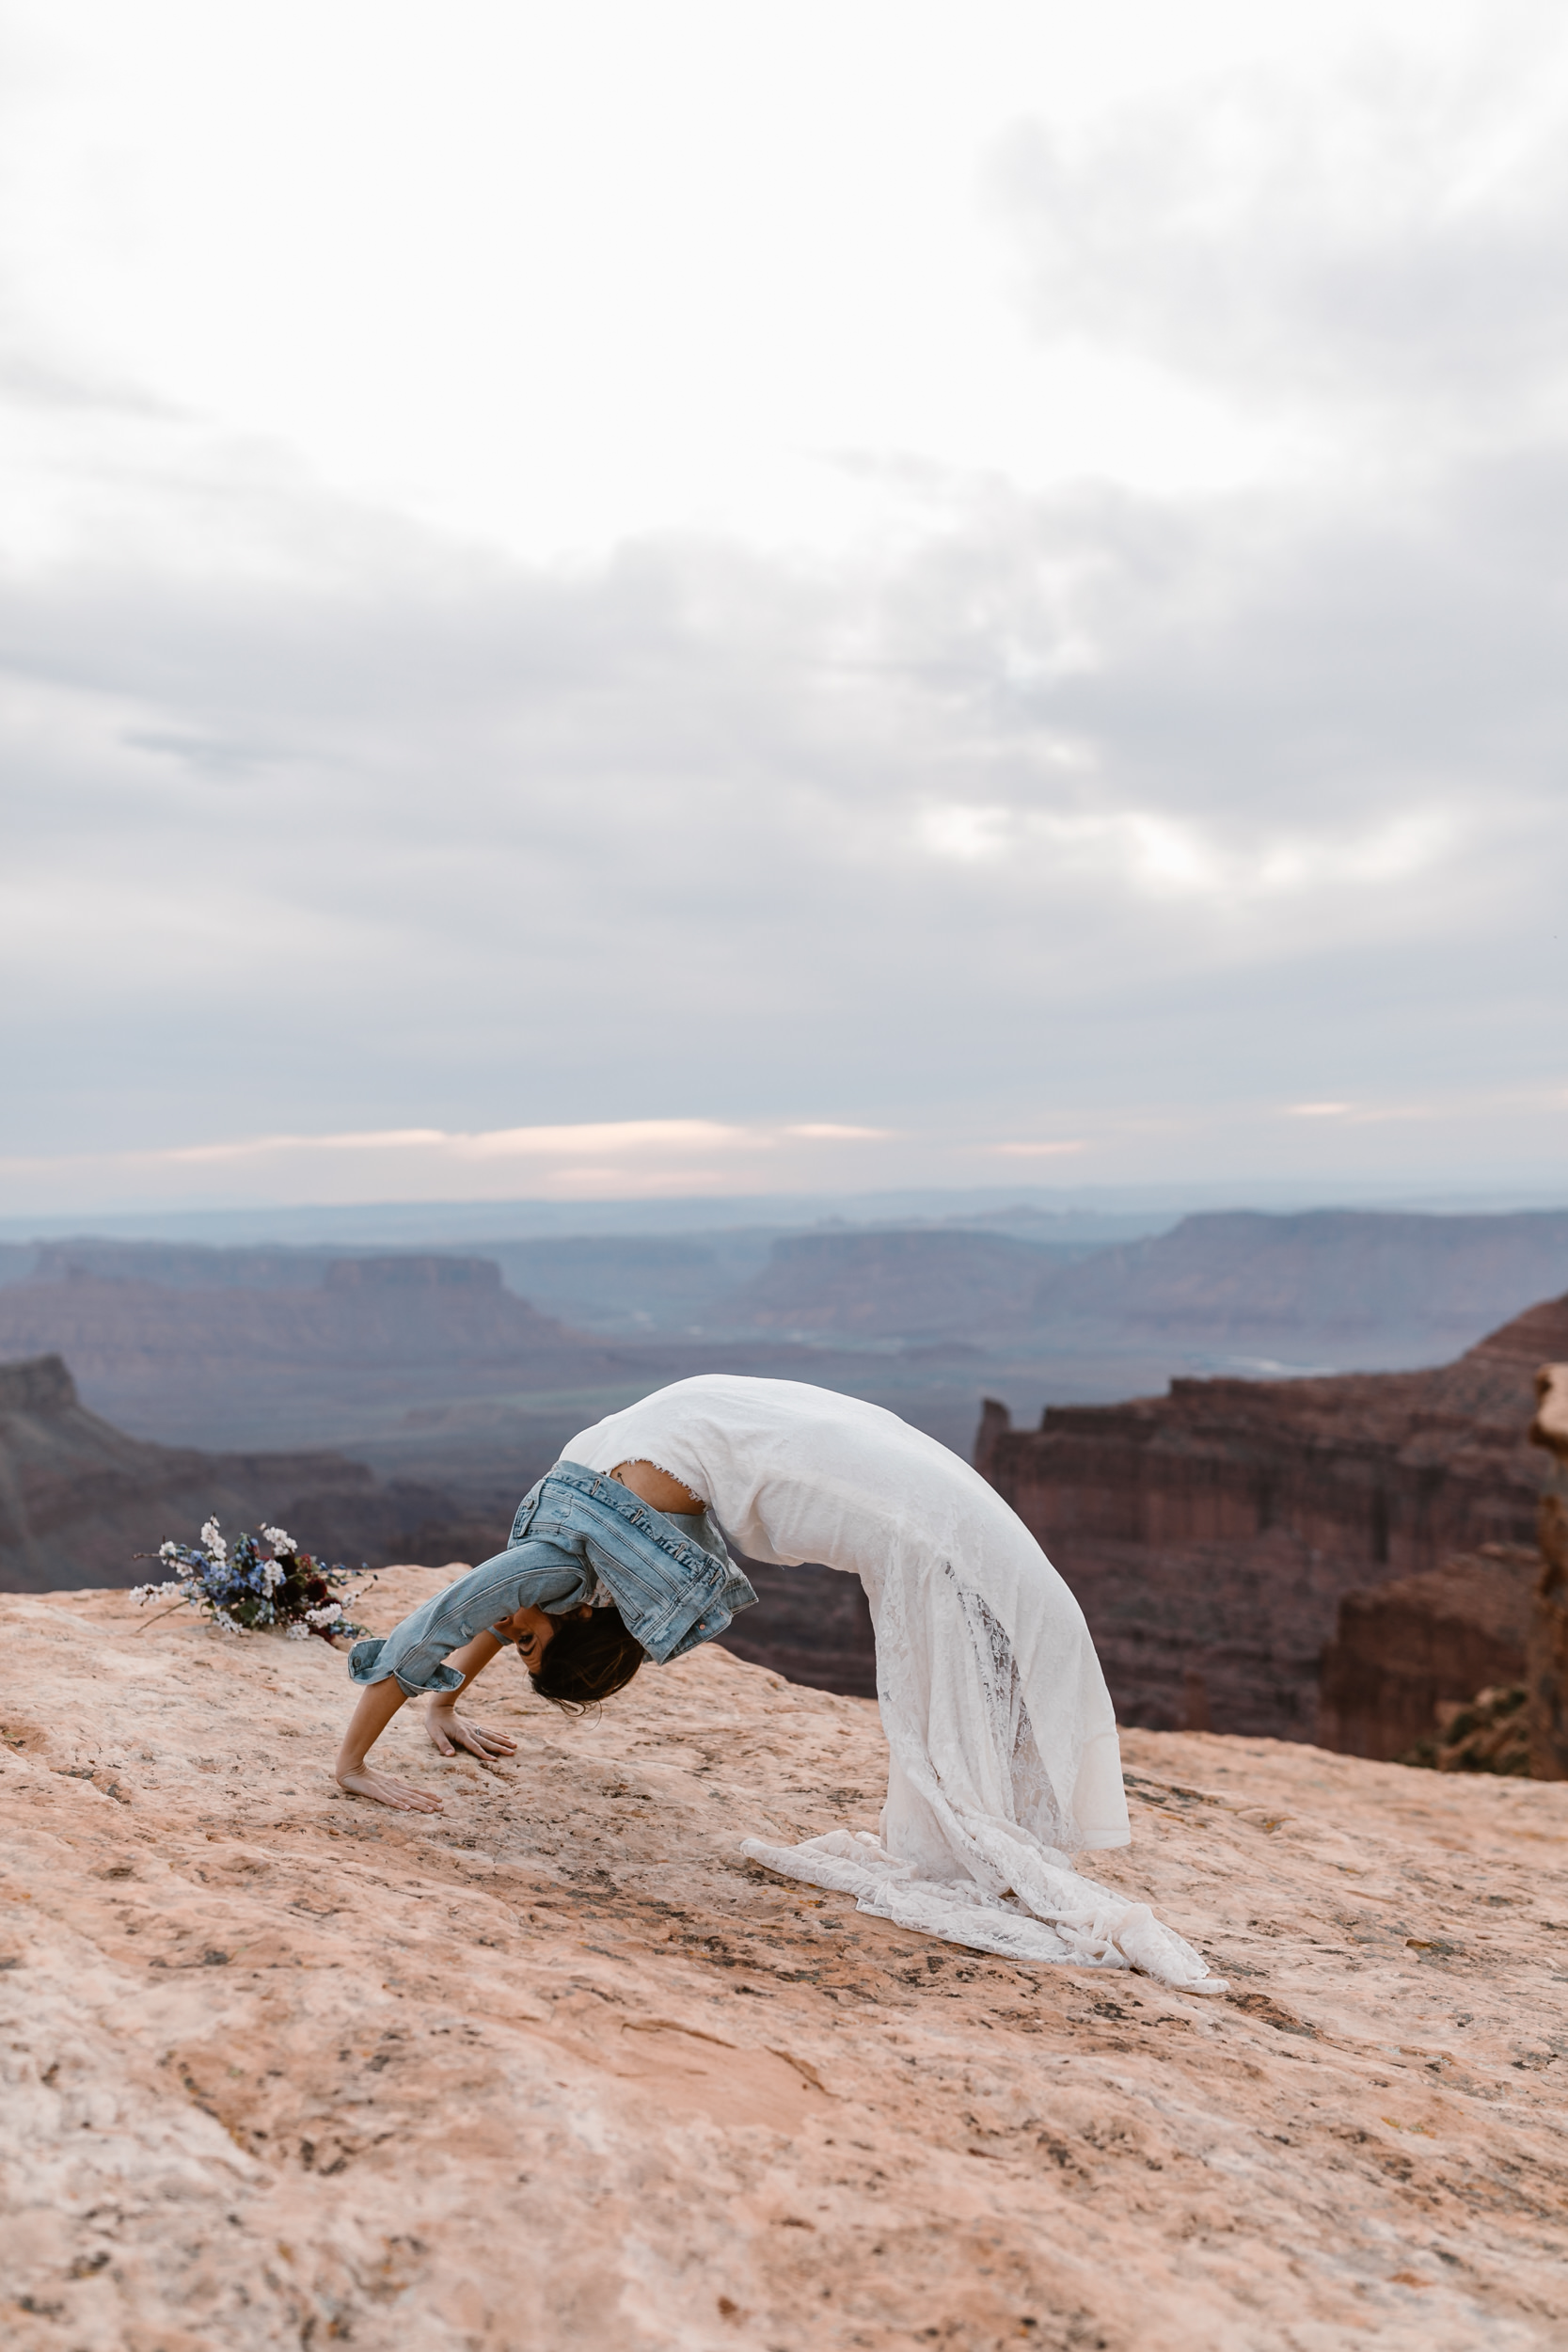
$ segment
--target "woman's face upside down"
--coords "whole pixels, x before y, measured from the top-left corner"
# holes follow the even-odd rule
[[[534,1606],[525,1606],[494,1624],[490,1629],[496,1638],[503,1642],[515,1644],[530,1674],[537,1673],[545,1652],[553,1637],[561,1618]],[[591,1615],[592,1612],[585,1604],[566,1613],[580,1619]]]

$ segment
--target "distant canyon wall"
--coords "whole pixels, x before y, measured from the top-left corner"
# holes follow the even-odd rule
[[[1003,1406],[988,1405],[976,1445],[976,1465],[1033,1531],[1084,1606],[1121,1721],[1155,1728],[1194,1727],[1314,1740],[1326,1729],[1320,1713],[1320,1661],[1346,1594],[1436,1571],[1449,1556],[1498,1546],[1532,1549],[1545,1465],[1528,1441],[1537,1368],[1544,1357],[1568,1354],[1568,1298],[1531,1310],[1449,1365],[1428,1372],[1265,1382],[1177,1380],[1166,1396],[1116,1406],[1047,1409],[1038,1430],[1015,1431]]]
[[[1487,1545],[1478,1553],[1451,1555],[1434,1572],[1345,1596],[1323,1666],[1320,1731],[1323,1743],[1349,1754],[1382,1759],[1399,1758],[1424,1747],[1436,1761],[1435,1731],[1483,1691],[1520,1692],[1524,1738],[1512,1743],[1510,1768],[1542,1779],[1568,1779],[1568,1363],[1547,1363],[1536,1373],[1538,1409],[1528,1436],[1546,1457],[1537,1517],[1538,1543],[1527,1546]],[[1464,1750],[1443,1756],[1443,1768],[1470,1769]]]
[[[1399,1760],[1434,1738],[1442,1709],[1470,1701],[1484,1689],[1517,1686],[1524,1681],[1531,1614],[1542,1562],[1534,1545],[1497,1545],[1449,1555],[1435,1571],[1350,1593],[1341,1599],[1336,1630],[1323,1654],[1320,1695],[1319,1743],[1344,1753],[1379,1760]]]
[[[266,1519],[282,1524],[312,1551],[354,1565],[449,1558],[451,1539],[480,1534],[462,1525],[446,1492],[415,1480],[384,1480],[365,1466],[327,1451],[205,1453],[193,1448],[166,1447],[131,1437],[81,1406],[70,1370],[56,1355],[0,1365],[0,1590],[37,1591],[131,1584],[162,1577],[157,1562],[143,1558],[166,1537],[195,1542],[203,1520],[214,1514],[230,1534]]]

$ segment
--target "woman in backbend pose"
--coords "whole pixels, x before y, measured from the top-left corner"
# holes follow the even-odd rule
[[[891,1756],[879,1836],[838,1831],[790,1849],[746,1841],[742,1850],[778,1872],[853,1894],[861,1907],[911,1928],[1016,1958],[1137,1967],[1187,1989],[1222,1990],[1198,1955],[1147,1910],[1074,1871],[1069,1855],[1128,1844],[1130,1834],[1112,1707],[1081,1609],[1033,1537],[989,1485],[947,1450],[880,1407],[795,1382],[708,1375],[675,1384],[583,1431],[519,1506],[507,1550],[471,1570],[404,1620],[387,1640],[357,1643],[349,1668],[363,1690],[337,1764],[342,1788],[401,1809],[439,1810],[436,1799],[368,1765],[370,1748],[407,1697],[429,1695],[429,1734],[443,1754],[460,1746],[488,1759],[515,1744],[456,1715],[455,1700],[506,1644],[515,1645],[538,1693],[569,1705],[609,1698],[648,1660],[664,1665],[720,1634],[756,1596],[727,1556],[726,1534],[743,1553],[786,1567],[813,1560],[861,1576],[876,1627],[879,1708]]]

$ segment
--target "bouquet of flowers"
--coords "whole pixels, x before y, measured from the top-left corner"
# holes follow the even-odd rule
[[[236,1634],[280,1628],[291,1640],[358,1634],[365,1629],[344,1614],[345,1586],[370,1573],[338,1565],[331,1567],[301,1549],[283,1528],[263,1525],[259,1536],[242,1533],[230,1549],[215,1518],[209,1518],[200,1531],[199,1549],[166,1541],[155,1555],[172,1573],[167,1581],[133,1587],[133,1597],[142,1604],[158,1598],[200,1608],[220,1629]]]

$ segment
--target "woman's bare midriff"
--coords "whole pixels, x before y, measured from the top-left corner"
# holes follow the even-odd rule
[[[617,1466],[608,1474],[660,1513],[690,1516],[700,1514],[706,1506],[689,1488],[652,1463],[644,1461],[629,1461]]]

